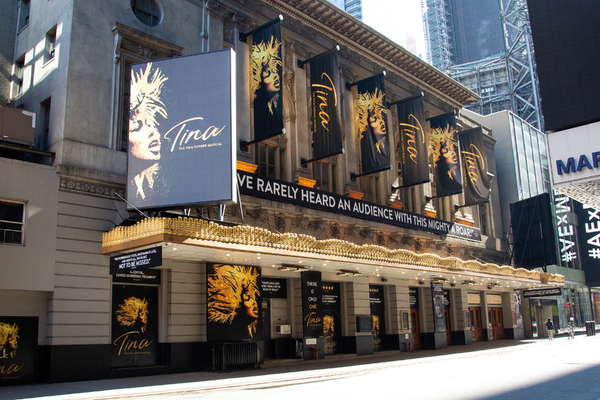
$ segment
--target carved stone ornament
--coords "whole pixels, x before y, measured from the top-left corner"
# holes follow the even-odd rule
[[[341,239],[342,236],[339,224],[333,224],[331,228],[331,234],[333,238],[337,239]]]
[[[123,188],[113,187],[96,183],[88,182],[65,177],[60,177],[60,189],[65,189],[71,191],[97,195],[114,199],[118,199],[118,196],[125,197],[125,191]]]
[[[118,53],[123,50],[136,54],[149,60],[167,58],[180,56],[184,48],[181,47],[117,22],[112,25],[113,34],[121,37],[120,47],[114,50]]]
[[[281,213],[277,215],[276,220],[277,231],[281,233],[287,232],[286,231],[286,223],[284,214]]]
[[[223,20],[229,16],[229,13],[226,8],[222,5],[214,1],[209,1],[206,6],[207,12],[208,10],[209,15],[214,16]]]
[[[300,218],[299,224],[303,229],[307,229],[309,225],[309,221],[308,217],[303,216],[301,217]]]
[[[325,232],[327,228],[328,222],[329,221],[323,220],[316,222],[317,227],[316,225],[317,230],[322,231],[320,232]]]
[[[262,208],[260,210],[259,208],[258,220],[259,218],[261,222],[267,222],[269,217],[269,210]]]

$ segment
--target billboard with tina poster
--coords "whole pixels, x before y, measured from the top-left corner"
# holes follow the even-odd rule
[[[137,64],[131,66],[129,113],[127,195],[128,207],[142,209],[163,209],[177,206],[237,201],[234,178],[235,164],[235,81],[234,52],[227,50]]]
[[[207,268],[207,286],[208,290],[207,303],[207,331],[208,341],[214,341],[223,342],[227,341],[262,340],[262,326],[259,322],[259,316],[262,310],[261,289],[261,272],[260,267],[208,263]]]

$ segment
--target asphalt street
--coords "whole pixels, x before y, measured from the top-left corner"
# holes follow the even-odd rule
[[[600,399],[600,336],[587,337],[579,335],[573,341],[561,336],[552,341],[545,339],[518,341],[479,342],[469,346],[454,346],[440,350],[418,351],[414,353],[384,352],[369,356],[347,356],[329,357],[325,360],[268,362],[259,370],[245,370],[222,373],[204,372],[146,377],[52,384],[25,385],[0,388],[0,399],[22,399],[31,398],[51,400],[78,399],[238,399],[283,399],[288,400],[332,397],[336,398],[359,399],[381,395],[385,398],[434,399],[552,399],[556,398],[581,399]]]

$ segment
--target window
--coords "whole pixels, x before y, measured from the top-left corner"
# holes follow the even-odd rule
[[[131,4],[132,10],[138,19],[143,23],[150,26],[156,26],[161,22],[162,12],[161,8],[156,0],[131,0]]]
[[[488,215],[487,210],[487,205],[483,204],[482,204],[478,206],[479,212],[480,226],[480,230],[482,235],[489,235],[488,232],[488,223],[487,219]]]
[[[5,244],[23,244],[24,218],[24,204],[4,201],[0,201],[0,243]]]
[[[276,179],[276,162],[275,158],[277,151],[277,147],[263,143],[259,143],[258,148],[258,158],[257,162],[258,166],[258,174],[261,175]]]
[[[29,18],[30,0],[21,0],[19,4],[18,17],[18,31],[20,31],[25,27],[27,26],[29,22]]]
[[[23,94],[23,83],[24,61],[24,55],[15,61],[13,77],[13,92],[12,99],[17,98]]]
[[[50,142],[50,131],[49,133],[50,125],[50,118],[51,102],[51,98],[48,98],[40,104],[41,115],[40,116],[43,129],[41,136],[37,144],[37,148],[44,150],[48,149]]]
[[[56,24],[52,29],[47,32],[46,37],[45,57],[43,61],[48,62],[53,59],[55,55],[56,37]]]
[[[313,164],[314,178],[316,182],[315,188],[326,191],[332,191],[331,178],[331,164],[327,162],[318,161]]]

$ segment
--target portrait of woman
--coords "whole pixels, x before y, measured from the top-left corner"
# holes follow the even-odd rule
[[[377,88],[372,92],[359,93],[358,98],[358,111],[357,115],[358,121],[358,128],[361,141],[365,140],[365,134],[369,134],[369,127],[374,137],[373,141],[377,152],[381,154],[386,151],[387,141],[387,122],[385,116],[387,113],[384,102],[385,94]]]
[[[450,124],[442,127],[431,130],[429,138],[430,154],[435,172],[436,182],[438,186],[438,194],[442,188],[444,192],[451,192],[460,193],[462,190],[462,180],[460,164],[459,163],[458,142],[455,135],[455,130]]]
[[[271,116],[275,114],[278,107],[280,107],[280,100],[281,78],[282,64],[280,52],[281,44],[280,40],[271,36],[269,41],[263,41],[253,46],[252,53],[252,67],[253,73],[252,90],[255,101],[255,107],[259,106],[264,109],[254,111],[262,113],[268,112]]]
[[[129,116],[129,135],[128,139],[129,145],[129,175],[133,177],[129,183],[128,196],[133,197],[138,200],[146,200],[150,193],[160,185],[159,178],[161,151],[161,135],[158,130],[158,117],[167,118],[167,111],[161,99],[161,94],[164,82],[168,79],[158,68],[152,70],[152,63],[148,63],[145,70],[132,71]]]
[[[208,286],[208,308],[209,340],[229,340],[260,339],[260,335],[258,319],[260,314],[260,292],[259,288],[260,280],[260,270],[256,267],[231,265],[211,264],[207,273]]]

